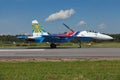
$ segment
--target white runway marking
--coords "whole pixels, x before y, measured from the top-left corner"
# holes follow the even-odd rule
[[[19,52],[23,52],[26,51],[24,52],[29,51],[44,51],[46,49],[0,49],[0,52],[10,52],[8,51],[13,52],[17,52],[15,51]]]

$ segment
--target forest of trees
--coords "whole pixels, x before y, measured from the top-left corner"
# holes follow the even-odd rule
[[[0,38],[0,42],[4,42],[2,43],[7,42],[7,43],[14,42],[25,42],[25,40],[21,40],[16,38],[18,36],[16,35],[17,36],[11,35],[1,35]],[[109,40],[109,41],[114,42],[120,42],[120,34],[108,34],[114,38],[113,40]],[[94,42],[102,42],[102,40],[91,40]],[[77,41],[79,40],[76,39],[72,40],[72,42],[79,42]]]

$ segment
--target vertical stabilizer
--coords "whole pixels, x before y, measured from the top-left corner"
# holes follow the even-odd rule
[[[75,32],[75,31],[65,24],[63,23],[64,26],[68,29],[73,32]]]
[[[41,37],[43,35],[48,35],[48,34],[44,29],[42,26],[41,27],[37,20],[33,20],[32,23],[33,33],[33,37]]]

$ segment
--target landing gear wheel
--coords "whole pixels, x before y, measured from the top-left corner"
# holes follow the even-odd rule
[[[56,44],[55,43],[51,43],[50,46],[50,48],[56,48]]]

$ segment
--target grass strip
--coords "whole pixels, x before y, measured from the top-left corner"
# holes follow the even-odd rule
[[[72,61],[66,62],[62,61],[58,62],[52,62],[48,61],[44,62],[0,62],[0,80],[120,80],[120,60],[116,60],[110,61],[103,60],[101,61]]]

